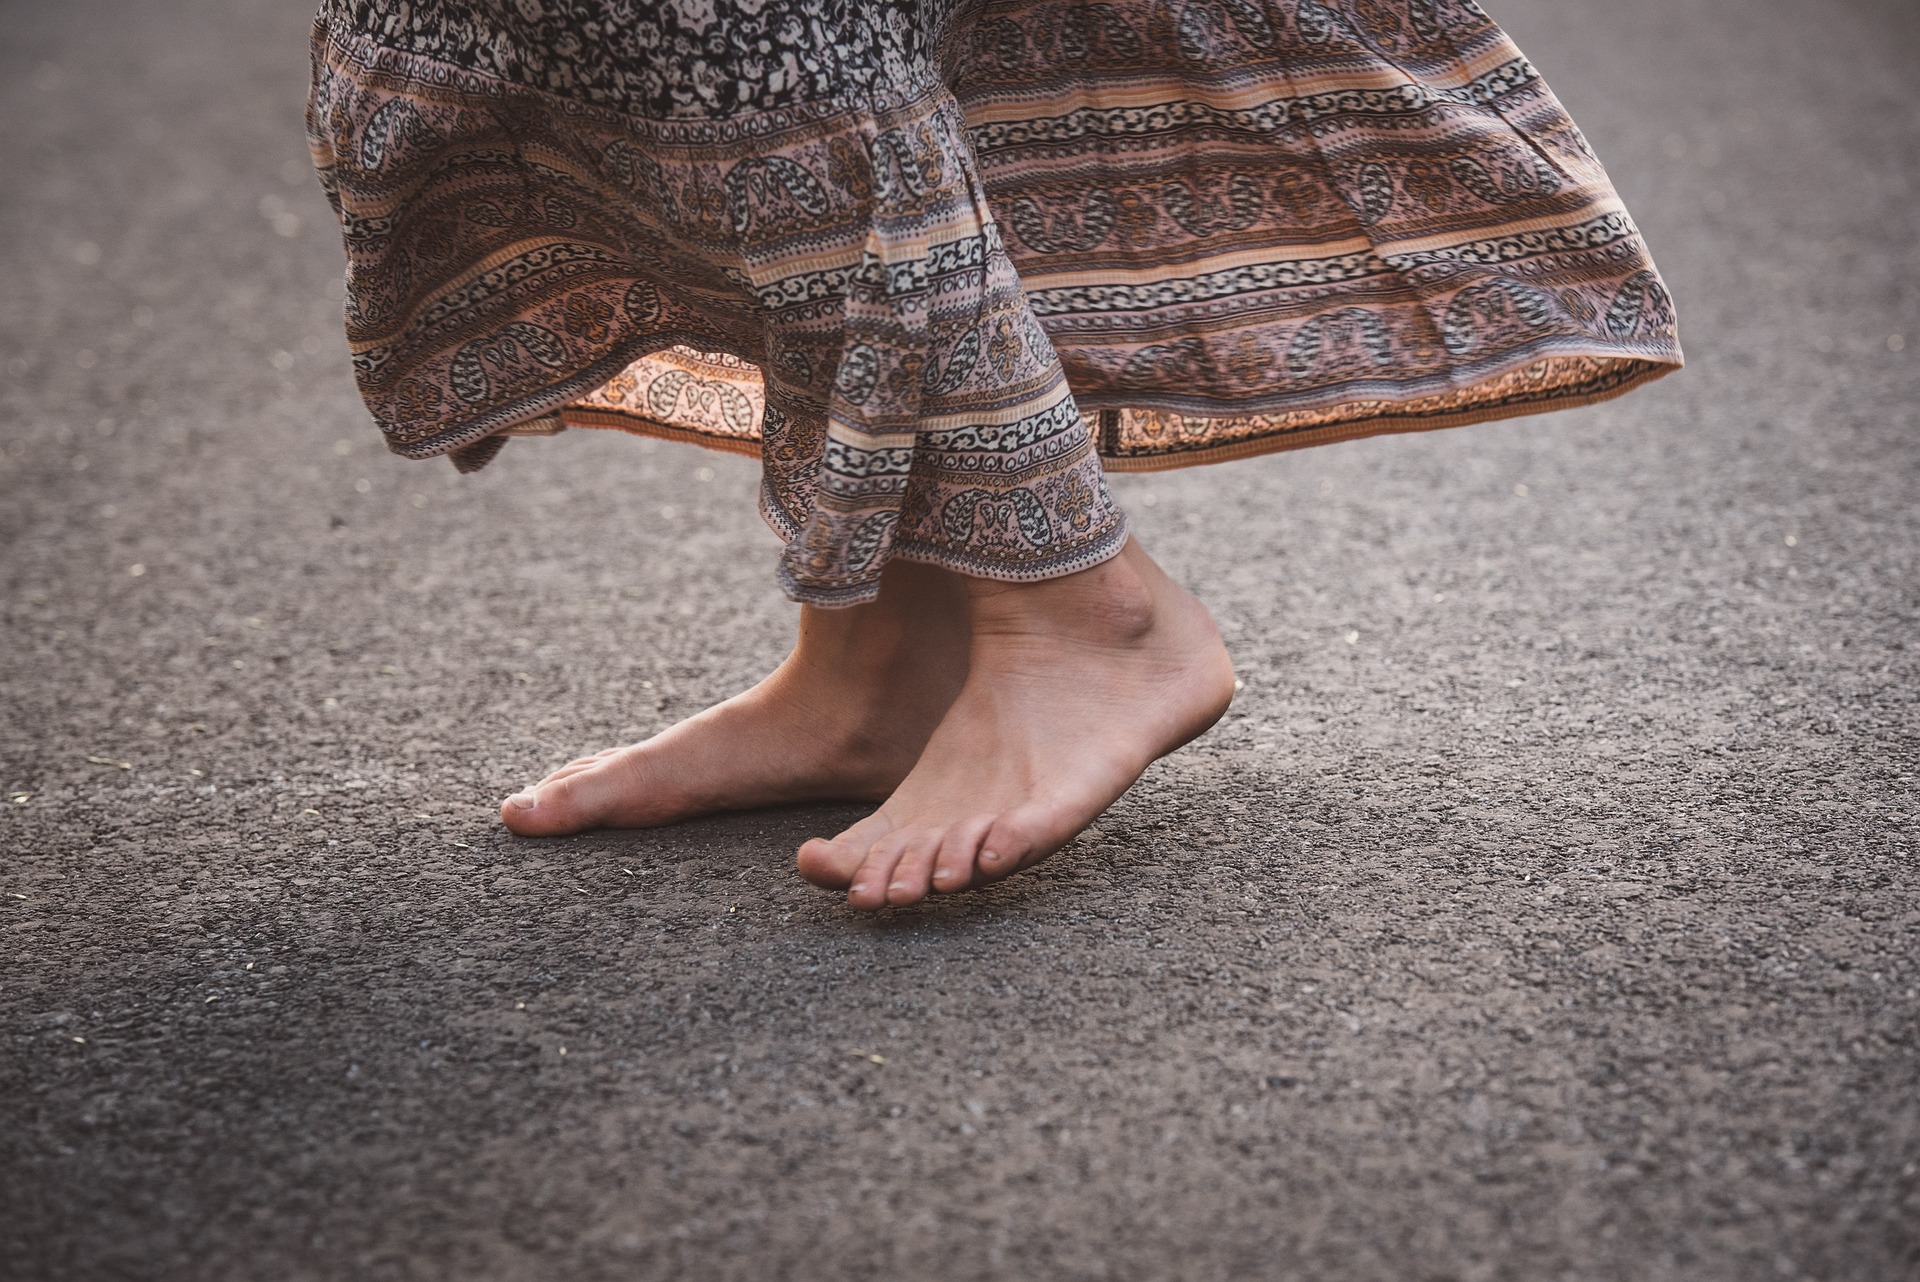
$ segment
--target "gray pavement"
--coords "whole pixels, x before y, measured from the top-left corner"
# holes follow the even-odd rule
[[[746,461],[599,432],[517,443],[477,478],[384,455],[354,396],[338,331],[340,249],[303,155],[306,6],[297,0],[0,3],[0,610],[0,1275],[10,1279],[1521,1279],[1920,1278],[1920,531],[1920,96],[1920,17],[1906,0],[1502,0],[1495,7],[1609,160],[1678,297],[1691,368],[1614,405],[1542,419],[1370,441],[1116,484],[1147,541],[1219,614],[1246,685],[1231,714],[1043,869],[983,894],[865,919],[794,878],[792,848],[857,813],[844,807],[759,813],[658,831],[519,842],[495,826],[494,798],[580,750],[649,731],[739,688],[778,660],[789,624]]]

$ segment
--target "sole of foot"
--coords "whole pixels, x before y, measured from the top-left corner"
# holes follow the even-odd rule
[[[802,877],[823,888],[846,891],[849,906],[865,910],[916,903],[933,893],[953,893],[1001,879],[1058,851],[1124,793],[1150,764],[1199,736],[1221,717],[1233,697],[1233,669],[1213,621],[1200,603],[1161,571],[1134,541],[1120,555],[1090,570],[1042,583],[1018,585],[968,581],[972,640],[967,680],[911,772],[875,813],[832,839],[815,838],[801,847],[797,858]]]
[[[500,813],[506,828],[523,837],[553,837],[594,829],[660,826],[718,812],[829,800],[880,800],[904,780],[965,679],[969,620],[962,580],[945,572],[905,563],[889,567],[877,602],[847,609],[803,609],[796,650],[776,671],[753,688],[639,743],[577,759],[503,802]]]

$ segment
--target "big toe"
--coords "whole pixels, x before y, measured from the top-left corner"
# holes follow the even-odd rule
[[[808,882],[825,889],[842,890],[848,887],[865,857],[865,850],[842,840],[831,841],[816,837],[801,845],[797,858],[799,874]]]
[[[1058,850],[1097,815],[1062,814],[1053,806],[1025,806],[997,818],[981,840],[977,865],[983,880],[998,880],[1041,860]]]
[[[510,796],[502,804],[500,813],[504,825],[517,835],[533,837],[571,834],[595,826],[599,820],[602,807],[589,775],[584,772],[548,780]]]
[[[889,834],[893,826],[883,813],[877,812],[858,821],[832,839],[812,838],[800,847],[797,858],[798,870],[805,880],[824,889],[843,890],[850,886],[856,873],[876,843]]]

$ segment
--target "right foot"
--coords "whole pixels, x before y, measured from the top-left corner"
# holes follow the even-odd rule
[[[786,661],[758,685],[645,741],[575,760],[501,805],[503,823],[520,836],[558,836],[601,827],[654,827],[714,812],[824,800],[881,800],[907,776],[965,679],[969,623],[964,591],[955,575],[906,562],[894,562],[887,570],[880,598],[872,604],[833,611],[803,607],[799,641]]]
[[[831,840],[813,839],[799,850],[800,872],[817,886],[846,891],[850,906],[866,910],[916,903],[931,893],[951,893],[1004,877],[1059,850],[1129,788],[1150,763],[1203,733],[1226,710],[1235,686],[1230,662],[1208,612],[1131,542],[1120,555],[1093,569],[1039,583],[1018,585],[970,581],[972,650],[966,683],[908,777],[876,812]]]

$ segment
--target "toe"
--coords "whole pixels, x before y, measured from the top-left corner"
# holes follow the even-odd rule
[[[919,832],[904,840],[901,853],[888,881],[886,891],[886,903],[895,906],[904,906],[919,902],[927,897],[937,854],[940,848],[942,832],[935,830]]]
[[[847,903],[853,908],[865,911],[878,910],[888,904],[888,889],[894,869],[903,853],[898,842],[880,842],[872,847],[853,877],[847,893]]]
[[[582,773],[597,764],[593,762],[581,762],[577,761],[561,767],[542,778],[532,791],[545,788]]]
[[[984,815],[968,819],[948,830],[942,841],[938,852],[932,880],[933,889],[939,893],[959,893],[975,883],[976,860],[983,840],[993,823],[993,815]]]
[[[552,773],[548,778],[560,778],[598,767],[612,755],[610,752],[582,758],[570,762]]]
[[[540,836],[553,835],[559,811],[553,800],[556,790],[556,785],[545,783],[515,793],[502,803],[500,812],[503,823],[510,831],[521,836]]]
[[[610,747],[569,762],[549,774],[541,783],[545,784],[598,768],[604,768],[611,765],[618,769],[622,763],[613,760],[629,753],[630,748],[638,749],[641,745],[631,745]]]
[[[1035,817],[1018,811],[996,818],[981,841],[977,866],[984,880],[998,880],[1042,858],[1065,841],[1050,843],[1046,842]]]
[[[528,788],[515,793],[504,800],[500,808],[500,816],[504,825],[511,831],[519,835],[535,835],[528,830],[532,825],[538,799],[536,789]]]
[[[799,849],[797,859],[799,874],[809,883],[830,890],[844,890],[849,886],[864,857],[859,849],[823,838],[808,839]]]
[[[595,826],[599,821],[601,801],[592,785],[594,777],[582,775],[549,780],[508,797],[501,807],[502,820],[511,831],[522,836],[553,836],[570,834]]]
[[[811,884],[830,890],[846,890],[874,843],[886,835],[891,826],[877,813],[856,823],[833,839],[812,838],[800,847],[797,860],[800,875]]]

